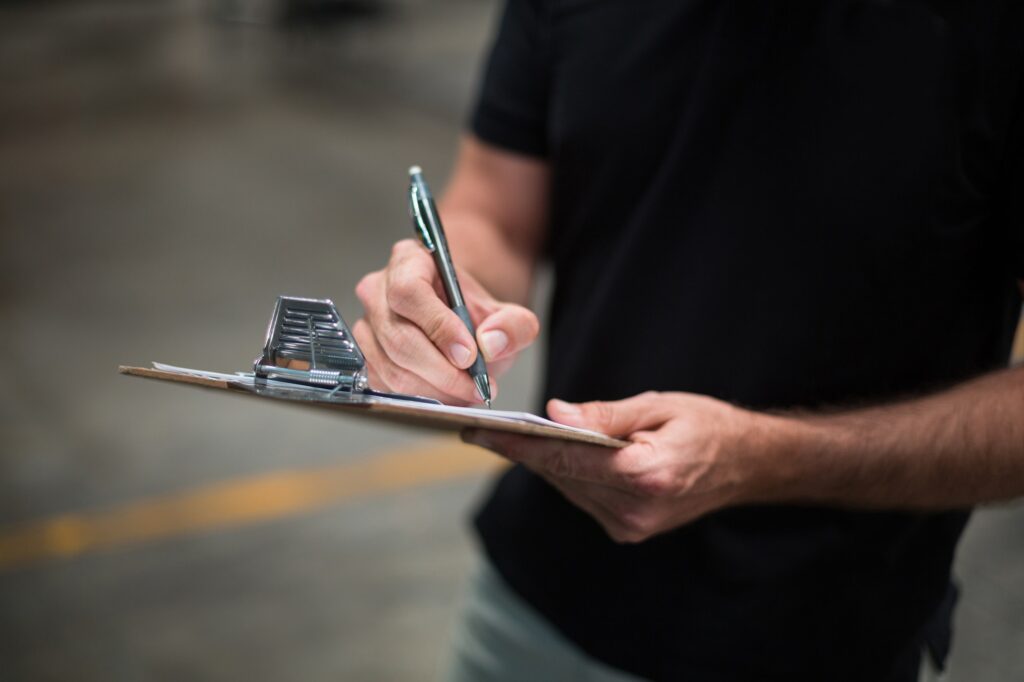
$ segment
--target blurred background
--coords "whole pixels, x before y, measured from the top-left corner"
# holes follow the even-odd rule
[[[277,294],[331,297],[351,320],[362,311],[351,290],[361,275],[384,264],[390,243],[410,235],[405,199],[407,166],[419,162],[437,188],[447,175],[499,5],[493,0],[49,0],[0,3],[0,331],[0,613],[0,680],[425,680],[437,673],[474,549],[465,517],[501,462],[454,440],[121,377],[116,366],[157,361],[221,371],[245,370],[257,352]],[[1024,508],[1009,506],[981,511],[972,522],[956,564],[964,586],[950,680],[978,682],[1024,679]],[[532,352],[502,384],[502,408],[531,409],[540,368]]]

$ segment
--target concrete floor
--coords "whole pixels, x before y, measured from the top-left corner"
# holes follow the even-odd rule
[[[197,393],[120,377],[116,365],[160,361],[219,370],[243,369],[256,353],[274,297],[280,293],[330,296],[353,319],[361,310],[351,290],[362,273],[383,263],[390,243],[409,234],[404,197],[406,166],[419,162],[438,186],[448,171],[496,4],[472,0],[393,0],[377,12],[357,12],[326,28],[277,30],[270,2],[91,1],[12,4],[0,8],[0,337],[0,537],[42,518],[110,509],[139,500],[287,470],[315,471],[413,447],[429,436]],[[101,551],[0,569],[0,680],[279,679],[418,680],[431,678],[442,654],[461,579],[473,559],[464,516],[485,484],[485,475],[468,475],[247,524],[109,547]],[[950,680],[978,682],[1024,679],[1024,509],[1008,508],[979,513],[960,552],[958,570],[966,586]],[[530,407],[539,367],[533,354],[502,385],[502,407]]]

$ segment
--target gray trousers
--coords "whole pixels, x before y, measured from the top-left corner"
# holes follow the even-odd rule
[[[441,679],[450,682],[639,682],[640,678],[612,668],[589,657],[563,636],[506,585],[503,579],[487,561],[481,560],[474,571],[454,633],[447,663]]]
[[[563,636],[506,585],[502,577],[483,559],[475,569],[453,635],[453,639],[441,678],[447,682],[531,682],[544,681],[575,682],[639,682],[641,678],[610,667],[591,658]],[[938,675],[926,654],[922,667],[920,682],[941,682],[944,676]]]

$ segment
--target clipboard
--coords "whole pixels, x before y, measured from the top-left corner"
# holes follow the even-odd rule
[[[459,431],[468,428],[478,428],[615,448],[624,447],[630,443],[596,432],[560,424],[529,413],[444,405],[438,401],[424,397],[378,391],[369,387],[365,359],[348,327],[331,300],[281,296],[277,301],[268,326],[262,354],[256,358],[251,372],[222,373],[155,363],[150,367],[119,366],[119,372],[123,374],[260,399],[268,399],[302,407],[438,430]]]

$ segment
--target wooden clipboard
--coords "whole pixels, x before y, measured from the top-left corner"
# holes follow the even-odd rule
[[[269,399],[305,408],[329,411],[358,418],[367,418],[444,431],[460,431],[470,427],[614,448],[626,447],[630,442],[595,433],[543,424],[517,421],[477,414],[466,414],[455,411],[438,412],[415,402],[403,404],[372,402],[325,400],[322,394],[304,394],[300,391],[281,391],[264,394],[254,392],[227,378],[216,378],[143,367],[119,366],[119,372],[123,374],[162,381],[260,399]]]

